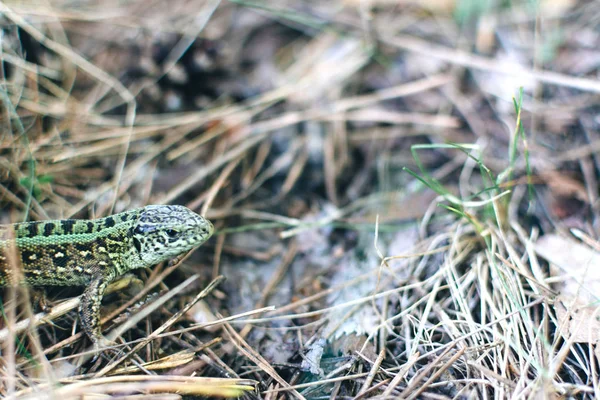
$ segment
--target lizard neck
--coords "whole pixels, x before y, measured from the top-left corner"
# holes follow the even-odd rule
[[[143,261],[141,255],[135,245],[133,237],[129,236],[125,241],[127,243],[126,248],[122,255],[122,261],[117,267],[119,274],[123,274],[135,269],[143,268],[147,268],[152,266]]]

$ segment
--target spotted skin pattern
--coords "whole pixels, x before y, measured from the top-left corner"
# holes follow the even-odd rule
[[[0,226],[0,286],[85,286],[79,309],[82,327],[97,346],[102,337],[99,322],[99,314],[102,298],[107,286],[118,277],[134,269],[150,267],[159,263],[176,257],[202,244],[213,234],[214,228],[210,221],[183,206],[171,205],[150,205],[145,207],[94,220],[76,220],[72,219],[21,223]]]

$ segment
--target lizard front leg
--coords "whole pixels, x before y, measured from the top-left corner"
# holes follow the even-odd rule
[[[80,302],[79,313],[83,329],[93,342],[97,349],[103,340],[107,340],[101,335],[100,318],[100,311],[102,298],[107,287],[114,279],[114,275],[112,274],[96,276],[88,285],[83,294]]]

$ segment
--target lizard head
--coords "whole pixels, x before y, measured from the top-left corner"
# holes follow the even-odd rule
[[[174,258],[202,244],[213,234],[214,230],[212,223],[203,217],[183,206],[171,205],[149,205],[140,210],[140,214],[131,230],[131,238],[133,245],[139,254],[144,266],[151,266],[166,260]]]

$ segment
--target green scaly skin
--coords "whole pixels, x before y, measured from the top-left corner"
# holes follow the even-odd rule
[[[145,207],[94,220],[60,220],[20,223],[9,225],[0,225],[0,286],[85,286],[79,309],[82,326],[97,347],[102,338],[99,322],[99,312],[105,288],[118,277],[134,269],[150,267],[159,263],[176,257],[204,243],[214,232],[211,222],[183,206],[167,205],[151,205]]]

